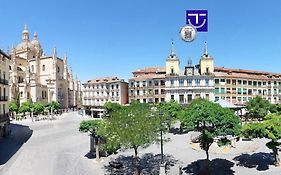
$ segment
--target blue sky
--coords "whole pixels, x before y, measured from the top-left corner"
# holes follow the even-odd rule
[[[0,48],[16,45],[20,42],[24,24],[27,23],[31,35],[36,31],[46,54],[52,54],[52,48],[56,45],[59,56],[63,57],[64,53],[68,52],[68,59],[73,68],[73,72],[84,82],[95,77],[108,76],[118,76],[127,80],[132,76],[131,72],[139,68],[151,66],[165,66],[165,60],[169,54],[171,45],[171,38],[174,39],[176,52],[181,61],[182,68],[186,65],[188,57],[192,59],[193,63],[198,63],[199,59],[202,54],[205,40],[207,39],[209,52],[214,58],[216,66],[277,72],[281,72],[280,62],[281,58],[281,9],[280,11],[281,1],[271,0],[248,1],[242,0],[229,1],[223,0],[118,0],[47,0],[43,1],[31,0],[1,0],[1,7]],[[199,33],[195,41],[191,43],[185,43],[179,37],[179,28],[185,25],[185,13],[186,9],[207,9],[209,14],[209,33]]]

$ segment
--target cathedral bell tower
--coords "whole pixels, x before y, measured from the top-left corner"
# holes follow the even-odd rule
[[[179,75],[180,71],[180,62],[178,58],[175,53],[174,48],[174,44],[172,40],[171,54],[170,52],[170,54],[166,60],[166,74],[169,75]]]
[[[203,75],[209,75],[214,73],[214,60],[208,53],[207,46],[207,42],[205,42],[205,46],[204,53],[201,58],[200,61],[200,74]]]

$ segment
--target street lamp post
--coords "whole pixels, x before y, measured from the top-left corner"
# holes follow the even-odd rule
[[[163,147],[163,128],[162,130],[163,124],[162,120],[163,118],[163,114],[164,113],[160,112],[160,123],[161,121],[160,125],[161,129],[160,127],[160,140],[161,154],[161,164],[165,163],[164,162]]]

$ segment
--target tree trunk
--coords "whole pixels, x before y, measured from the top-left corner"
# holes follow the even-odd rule
[[[273,147],[274,161],[274,165],[276,166],[280,166],[280,160],[278,152],[278,148],[276,146],[274,149]]]
[[[100,161],[99,146],[100,148],[100,140],[96,135],[96,147],[95,145],[96,149],[95,153],[96,151],[96,160],[99,161]]]
[[[140,172],[138,165],[138,158],[137,160],[138,151],[137,153],[138,146],[133,145],[135,146],[133,146],[135,156],[134,157],[134,162],[135,166],[134,170],[135,168],[134,175],[139,175],[140,174],[139,170]]]
[[[205,167],[205,174],[208,175],[209,173],[209,153],[207,149],[206,154]]]
[[[138,152],[137,151],[138,147],[137,146],[133,146],[134,150],[135,158],[137,157]]]

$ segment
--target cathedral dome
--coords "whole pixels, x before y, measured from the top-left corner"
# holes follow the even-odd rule
[[[42,49],[41,46],[40,42],[38,40],[38,36],[36,32],[34,33],[34,37],[30,44],[31,44],[32,48],[33,47],[38,51],[40,51]]]
[[[21,43],[17,45],[16,50],[18,51],[28,49],[32,51],[36,50],[35,49],[34,45],[29,42],[21,42]]]

